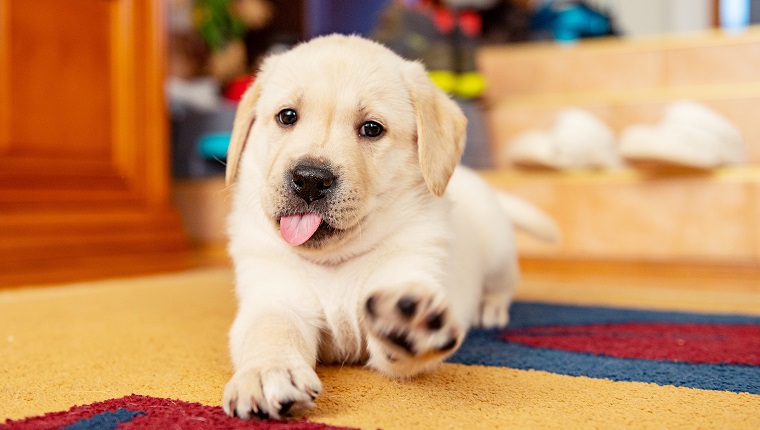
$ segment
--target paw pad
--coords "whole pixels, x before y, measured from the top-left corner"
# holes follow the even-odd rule
[[[444,324],[444,318],[443,313],[436,313],[427,318],[426,323],[428,329],[434,331],[438,330],[442,328]]]
[[[418,358],[426,361],[432,357],[449,353],[459,345],[462,332],[450,314],[446,298],[440,294],[430,293],[419,288],[410,288],[405,291],[401,290],[377,292],[369,296],[364,304],[366,316],[365,321],[369,334],[385,345],[384,352],[391,362]]]
[[[407,318],[412,318],[416,312],[417,304],[416,299],[409,297],[402,297],[397,303],[397,308],[402,315]]]

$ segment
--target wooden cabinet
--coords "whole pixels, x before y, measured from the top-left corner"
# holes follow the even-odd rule
[[[165,51],[165,1],[145,0],[1,0],[0,5],[0,286],[123,275],[184,267],[187,245],[178,216],[169,203],[168,123],[163,90]]]

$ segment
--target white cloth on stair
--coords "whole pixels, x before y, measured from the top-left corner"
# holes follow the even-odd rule
[[[691,101],[677,101],[668,106],[661,121],[655,125],[634,125],[627,128],[621,133],[619,150],[622,157],[632,163],[643,162],[687,167],[697,169],[712,169],[718,167],[743,163],[746,158],[745,147],[741,134],[737,128],[725,118],[705,105]]]
[[[621,165],[616,149],[616,144],[613,132],[608,126],[588,111],[576,108],[569,108],[558,112],[550,131],[529,131],[515,137],[507,147],[505,156],[509,162],[519,166],[540,167],[563,170],[572,170],[602,168],[615,168]]]

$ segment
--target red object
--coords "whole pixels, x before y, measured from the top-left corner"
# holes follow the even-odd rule
[[[239,102],[245,92],[255,80],[255,76],[245,76],[234,79],[226,88],[224,93],[224,97],[229,100],[235,102]]]
[[[435,8],[433,15],[433,20],[438,30],[443,34],[450,34],[455,28],[458,25],[462,33],[470,37],[475,37],[479,36],[482,30],[482,18],[475,12],[471,11],[455,12],[447,9],[439,8]]]
[[[435,8],[433,18],[436,26],[440,32],[444,34],[448,34],[452,32],[456,24],[456,18],[454,14],[450,11],[442,8]]]
[[[533,347],[538,347],[622,358],[657,360],[690,363],[760,365],[760,327],[756,325],[733,325],[670,323],[622,323],[618,324],[601,324],[531,327],[505,331],[503,338],[507,341]]]
[[[460,14],[459,19],[459,26],[463,33],[468,36],[472,37],[476,37],[480,35],[482,30],[482,20],[479,14],[475,12],[471,11],[465,11]]]

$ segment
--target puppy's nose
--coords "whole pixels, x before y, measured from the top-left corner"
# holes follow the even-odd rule
[[[291,189],[308,204],[314,201],[324,198],[329,190],[333,185],[335,181],[335,176],[328,168],[299,164],[291,172]]]

